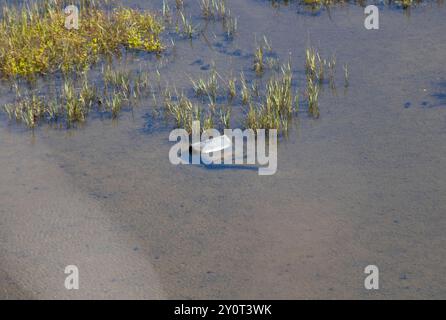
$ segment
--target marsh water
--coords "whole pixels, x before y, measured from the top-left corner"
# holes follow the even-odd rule
[[[172,143],[168,141],[171,125],[156,120],[152,115],[154,104],[151,98],[132,111],[124,111],[116,121],[93,116],[81,127],[65,130],[43,125],[31,131],[0,116],[0,298],[211,298],[446,298],[446,63],[446,7],[439,3],[421,4],[407,12],[397,8],[380,7],[380,30],[365,30],[363,8],[353,4],[336,5],[312,14],[295,3],[273,7],[269,1],[252,0],[228,1],[227,5],[238,19],[238,33],[231,42],[223,36],[220,24],[201,21],[198,1],[188,1],[185,9],[204,31],[195,40],[175,39],[175,45],[159,58],[142,54],[127,63],[137,65],[142,61],[153,71],[158,67],[164,80],[186,89],[191,87],[189,77],[206,77],[213,62],[222,75],[244,71],[251,79],[255,37],[266,35],[278,57],[291,61],[297,83],[304,81],[305,48],[311,43],[327,56],[335,53],[339,64],[348,63],[350,74],[349,87],[344,89],[340,70],[336,95],[328,87],[320,94],[320,119],[313,119],[302,112],[278,146],[278,170],[274,176],[260,176],[253,170],[170,164],[168,154]],[[80,269],[80,290],[67,291],[64,287],[64,267],[73,264]],[[369,291],[364,288],[364,267],[375,264],[380,269],[380,289]],[[163,1],[124,1],[128,6],[160,10]],[[9,88],[5,81],[1,86],[5,101]]]

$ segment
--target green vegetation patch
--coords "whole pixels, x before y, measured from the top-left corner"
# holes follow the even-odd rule
[[[4,77],[21,76],[31,78],[38,74],[51,73],[60,70],[65,73],[72,71],[81,71],[86,69],[92,64],[98,61],[101,55],[109,55],[118,54],[122,48],[142,50],[149,52],[159,52],[164,48],[159,37],[164,27],[154,14],[127,8],[118,8],[108,11],[88,1],[82,1],[88,5],[79,7],[79,28],[68,30],[65,26],[66,17],[60,0],[47,0],[19,9],[13,6],[7,6],[3,8],[3,14],[0,23],[0,74]]]

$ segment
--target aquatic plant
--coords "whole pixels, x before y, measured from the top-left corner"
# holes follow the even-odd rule
[[[179,128],[182,128],[189,132],[193,131],[192,130],[192,123],[193,119],[196,119],[199,114],[198,108],[194,108],[193,103],[182,93],[178,98],[178,93],[176,99],[173,98],[170,91],[166,91],[165,96],[165,106],[168,112],[168,114],[174,118],[176,122],[176,126]],[[195,109],[195,117],[193,112]]]
[[[266,60],[266,65],[267,65],[269,69],[278,71],[280,67],[279,60],[277,58],[273,57],[267,57]]]
[[[50,123],[57,122],[61,125],[65,124],[69,128],[76,123],[80,123],[84,122],[91,111],[104,112],[109,112],[112,118],[117,118],[125,102],[131,105],[131,101],[135,101],[149,92],[150,84],[148,74],[143,72],[135,75],[129,71],[121,71],[112,69],[108,67],[103,69],[103,82],[97,81],[91,82],[87,73],[65,76],[58,92],[47,94],[44,97],[33,92],[29,93],[16,89],[16,97],[15,102],[6,104],[3,108],[11,120],[24,123],[30,128],[34,128],[41,122],[45,121]],[[103,87],[98,87],[101,83]]]
[[[170,22],[171,18],[171,10],[169,4],[167,0],[163,0],[162,7],[162,15],[165,20],[165,21]]]
[[[329,78],[330,87],[334,92],[336,89],[335,81],[336,65],[336,57],[333,55],[331,60],[328,63],[328,68],[330,73]]]
[[[159,52],[164,49],[159,36],[163,29],[162,23],[151,13],[120,7],[108,13],[98,5],[99,1],[83,1],[86,8],[80,10],[79,15],[80,25],[78,30],[67,30],[64,25],[65,17],[61,0],[45,0],[19,8],[12,6],[5,5],[0,23],[0,74],[5,77],[18,76],[33,77],[37,74],[45,74],[60,70],[64,72],[85,70],[93,63],[97,62],[101,55],[119,54],[121,48],[141,50],[152,52]]]
[[[231,16],[230,11],[229,11],[227,15],[223,18],[222,23],[223,29],[226,35],[226,37],[228,40],[232,40],[237,32],[238,24],[237,18]]]
[[[106,88],[113,86],[114,90],[118,90],[121,94],[123,98],[127,99],[130,97],[131,89],[131,79],[130,81],[131,76],[129,71],[123,71],[112,69],[110,65],[108,65],[103,74],[104,82]]]
[[[263,54],[263,48],[262,46],[258,46],[256,49],[254,56],[254,63],[253,68],[257,75],[259,75],[263,74],[264,69]]]
[[[44,102],[42,98],[34,94],[30,95],[32,96],[20,99],[14,103],[5,105],[4,108],[10,119],[14,119],[18,122],[24,122],[28,128],[33,128],[36,126],[38,119],[45,117],[46,110]]]
[[[89,110],[97,100],[97,90],[95,86],[93,86],[89,83],[87,78],[85,77],[83,81],[81,91],[80,89],[79,97],[81,104],[85,105]]]
[[[14,103],[5,105],[4,108],[10,119],[19,122],[24,122],[30,128],[34,128],[40,120],[55,121],[65,117],[68,126],[75,122],[81,122],[85,121],[86,116],[95,100],[95,89],[91,88],[90,85],[84,84],[81,89],[77,93],[72,80],[65,80],[60,99],[54,98],[47,102],[44,98],[33,93],[17,99]]]
[[[344,86],[346,89],[349,85],[349,73],[348,64],[344,64],[343,66],[344,74]]]
[[[201,79],[201,78],[196,81],[192,79],[190,79],[192,83],[195,93],[197,97],[209,97],[210,102],[213,104],[215,103],[218,95],[219,86],[217,77],[220,77],[216,70],[215,65],[213,65],[209,76],[207,80]]]
[[[288,63],[282,67],[282,76],[279,78],[274,78],[269,81],[267,88],[267,102],[270,106],[270,109],[275,110],[282,116],[289,117],[292,113],[293,109],[292,105],[293,101],[292,88],[292,73],[290,64]]]
[[[230,128],[230,123],[231,119],[232,109],[229,107],[224,107],[219,110],[220,114],[220,120],[224,128]]]
[[[260,129],[259,124],[258,116],[258,112],[257,110],[251,102],[249,105],[249,109],[245,119],[245,126],[249,129],[255,130],[254,131],[255,133],[257,129]]]
[[[191,39],[193,38],[195,33],[196,33],[196,28],[186,17],[183,13],[184,12],[180,11],[180,15],[182,23],[182,29],[181,33],[185,36]]]
[[[255,39],[255,47],[254,60],[253,69],[259,77],[263,74],[265,67],[265,60],[270,69],[278,69],[279,65],[278,64],[278,59],[274,56],[272,47],[266,36],[264,35],[262,40],[259,44]]]
[[[176,9],[178,10],[182,10],[184,7],[184,0],[175,0],[176,5]]]
[[[334,79],[335,80],[336,57],[333,55],[331,59],[329,60],[322,58],[319,52],[313,47],[309,47],[306,50],[305,58],[306,56],[305,67],[306,74],[307,80],[311,78],[313,82],[323,83],[326,77],[326,70],[328,70],[328,74],[330,86],[333,90],[335,87]]]
[[[214,19],[221,18],[221,19],[225,18],[227,13],[225,0],[201,0],[200,5],[203,17],[206,19]]]
[[[250,102],[251,98],[251,94],[246,82],[246,80],[244,74],[245,73],[241,73],[241,89],[242,103],[243,105],[247,105]]]
[[[319,118],[320,114],[318,103],[319,93],[319,86],[312,78],[308,78],[307,81],[308,106],[308,112],[311,116],[315,118]]]
[[[147,72],[143,72],[141,71],[136,77],[134,80],[133,87],[133,98],[137,98],[143,94],[143,91],[146,91],[151,85],[149,81],[149,76]],[[150,88],[150,92],[154,93],[152,88]]]
[[[260,96],[260,92],[259,85],[258,81],[256,80],[257,79],[253,80],[251,87],[251,91],[253,96],[259,97]]]
[[[316,54],[318,62],[318,67],[317,76],[320,83],[321,83],[324,81],[325,73],[324,73],[326,65],[327,65],[327,61],[326,59],[322,59],[319,53]]]
[[[120,111],[121,111],[122,105],[122,95],[118,92],[114,91],[110,97],[106,99],[106,105],[109,111],[110,109],[112,116],[113,120],[117,118]]]
[[[316,55],[316,50],[311,47],[306,49],[305,58],[306,56],[305,66],[307,78],[315,79],[317,78],[317,74]]]
[[[266,86],[264,99],[258,103],[256,108],[253,103],[249,103],[249,109],[246,115],[245,123],[248,128],[253,129],[261,128],[266,129],[276,129],[284,133],[288,130],[288,123],[291,119],[294,111],[293,108],[292,79],[292,73],[290,63],[282,66],[280,75],[275,75],[270,78]]]
[[[395,2],[400,3],[403,8],[406,9],[412,6],[412,5],[414,1],[412,0],[400,0]]]
[[[237,79],[233,78],[230,78],[228,82],[228,95],[230,100],[234,99],[235,98],[237,94],[236,83]]]
[[[63,95],[65,106],[67,121],[68,125],[74,122],[84,122],[89,111],[88,105],[83,102],[85,102],[76,91],[74,85],[73,81],[71,79],[67,79],[64,83],[63,91]]]
[[[323,7],[326,7],[338,4],[342,4],[349,3],[358,4],[364,7],[364,1],[336,0],[303,0],[299,1],[295,1],[299,4],[302,4],[307,7],[308,7],[312,10],[318,10]],[[420,2],[421,0],[416,1],[412,0],[398,0],[394,1],[384,1],[385,5],[392,6],[396,5],[396,7],[400,7],[404,9],[407,9],[416,4]],[[282,3],[287,4],[291,2],[290,0],[271,0],[272,7],[278,7]]]
[[[210,112],[208,112],[203,121],[202,128],[203,131],[215,128],[213,116],[213,114],[210,110]]]
[[[298,90],[296,89],[295,95],[294,98],[294,110],[296,114],[300,111],[300,100],[299,100],[300,98]]]

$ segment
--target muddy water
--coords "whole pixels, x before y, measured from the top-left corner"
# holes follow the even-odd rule
[[[321,119],[313,120],[303,114],[293,127],[287,139],[281,139],[278,149],[278,172],[272,176],[258,176],[256,171],[237,169],[211,169],[200,166],[172,166],[168,159],[170,126],[154,124],[150,115],[154,102],[148,101],[132,113],[124,112],[117,122],[92,118],[84,128],[65,131],[41,127],[33,134],[2,121],[0,129],[0,177],[1,229],[0,298],[372,298],[446,298],[445,286],[446,242],[445,230],[446,186],[446,68],[444,61],[446,50],[445,6],[427,5],[412,10],[409,16],[397,10],[381,9],[380,31],[364,30],[362,8],[355,6],[342,6],[315,16],[299,13],[296,6],[274,9],[264,0],[227,1],[232,12],[239,20],[238,34],[233,42],[225,42],[218,25],[208,25],[204,35],[192,42],[176,39],[175,49],[169,50],[162,72],[164,79],[181,88],[190,88],[189,77],[205,76],[212,60],[223,75],[244,71],[250,78],[255,36],[266,35],[281,59],[291,58],[297,80],[303,82],[305,48],[310,41],[326,55],[335,53],[339,64],[348,62],[350,71],[350,86],[344,91],[340,69],[336,97],[327,88],[320,97]],[[63,268],[69,264],[78,265],[80,273],[80,291],[65,291]],[[380,268],[380,290],[371,292],[364,289],[364,268],[372,263]],[[160,8],[159,3],[128,1],[129,5]],[[198,7],[193,1],[186,8],[198,23]],[[142,56],[151,63],[156,64],[156,59]]]

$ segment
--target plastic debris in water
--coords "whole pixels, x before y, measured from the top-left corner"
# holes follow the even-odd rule
[[[206,141],[199,142],[192,144],[192,150],[207,154],[209,153],[216,152],[226,149],[232,146],[232,142],[230,138],[225,135],[221,135],[223,136],[220,136],[205,140]]]

